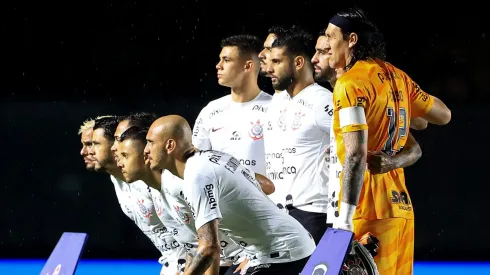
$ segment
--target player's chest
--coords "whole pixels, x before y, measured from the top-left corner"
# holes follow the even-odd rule
[[[296,140],[305,140],[316,137],[320,132],[320,130],[316,124],[315,119],[315,112],[313,103],[302,100],[296,100],[290,102],[279,111],[279,115],[277,119],[277,127],[283,134],[286,138]]]
[[[262,106],[263,110],[255,110],[251,109],[247,110],[235,110],[231,109],[225,110],[217,116],[215,116],[210,120],[209,131],[209,137],[212,143],[222,142],[229,144],[244,142],[252,142],[262,140],[264,135],[264,131],[266,126],[266,109]]]

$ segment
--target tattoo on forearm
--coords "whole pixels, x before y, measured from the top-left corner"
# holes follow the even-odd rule
[[[342,200],[347,203],[354,205],[358,205],[359,196],[362,188],[366,166],[366,160],[364,155],[359,153],[361,151],[359,146],[365,146],[367,139],[363,131],[358,132],[348,133],[344,135],[344,142],[346,150],[346,154],[344,158],[342,188]]]
[[[345,156],[343,171],[342,190],[343,201],[353,205],[357,205],[362,187],[364,178],[364,173],[366,165],[365,161],[358,157],[354,156]]]
[[[193,275],[200,275],[206,272],[206,270],[210,267],[214,260],[214,259],[213,255],[205,256],[203,255],[199,252],[197,252],[190,263],[186,263],[186,274]]]
[[[218,221],[214,220],[204,225],[198,230],[198,234],[199,246],[197,252],[194,256],[191,261],[186,263],[186,270],[185,274],[194,275],[200,275],[207,271],[208,269],[219,256],[219,249],[220,247],[218,235]]]

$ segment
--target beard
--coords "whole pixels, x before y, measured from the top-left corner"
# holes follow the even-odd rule
[[[296,80],[294,74],[294,68],[293,64],[290,64],[288,69],[283,76],[279,77],[277,80],[277,82],[272,84],[274,90],[281,91],[285,90]]]
[[[292,73],[289,74],[284,76],[280,78],[278,78],[278,81],[272,85],[274,89],[274,90],[281,91],[285,90],[293,83],[295,79]]]

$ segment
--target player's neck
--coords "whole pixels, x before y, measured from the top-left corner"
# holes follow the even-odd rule
[[[231,97],[234,102],[243,103],[248,102],[256,98],[261,91],[257,83],[258,82],[249,82],[245,81],[242,86],[231,88]]]
[[[283,91],[281,90],[274,90],[274,93],[277,94],[281,93]]]
[[[119,167],[115,166],[117,167],[111,168],[113,167],[109,168],[106,169],[107,173],[108,173],[117,179],[124,181],[125,181],[124,177],[123,176],[122,171]]]
[[[310,85],[315,83],[312,72],[309,74],[303,74],[305,75],[299,77],[291,83],[291,84],[287,89],[287,91],[291,98],[292,98],[298,94],[304,89]]]
[[[148,171],[145,171],[145,172],[142,179],[141,180],[143,181],[149,186],[157,190],[161,190],[161,176],[162,172],[161,170],[155,171],[151,170],[148,166]]]

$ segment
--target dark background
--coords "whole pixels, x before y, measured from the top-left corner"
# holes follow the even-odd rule
[[[0,201],[2,212],[0,223],[0,257],[47,257],[63,231],[86,232],[90,235],[84,258],[158,258],[158,252],[130,220],[121,211],[108,175],[84,171],[83,159],[79,156],[80,139],[76,132],[84,119],[106,114],[125,114],[135,111],[151,111],[161,115],[177,112],[193,123],[200,109],[211,100],[227,94],[227,90],[217,84],[215,65],[218,60],[220,38],[245,31],[265,38],[269,26],[278,23],[297,23],[307,28],[315,35],[328,24],[328,20],[336,11],[351,4],[346,0],[340,5],[327,1],[169,1],[111,1],[23,2],[4,4],[0,10],[2,39],[1,64],[3,68],[0,109],[1,120]],[[423,148],[423,156],[416,165],[407,169],[407,182],[416,212],[415,260],[490,260],[486,251],[487,221],[482,214],[488,202],[487,151],[484,134],[488,119],[486,108],[489,97],[488,80],[490,76],[488,27],[481,23],[489,20],[482,8],[461,3],[456,6],[417,6],[409,3],[377,2],[371,5],[361,5],[384,32],[388,42],[388,60],[411,75],[424,90],[441,98],[452,111],[452,122],[444,127],[430,126],[427,130],[413,133]],[[264,90],[271,92],[266,80],[261,80]]]

